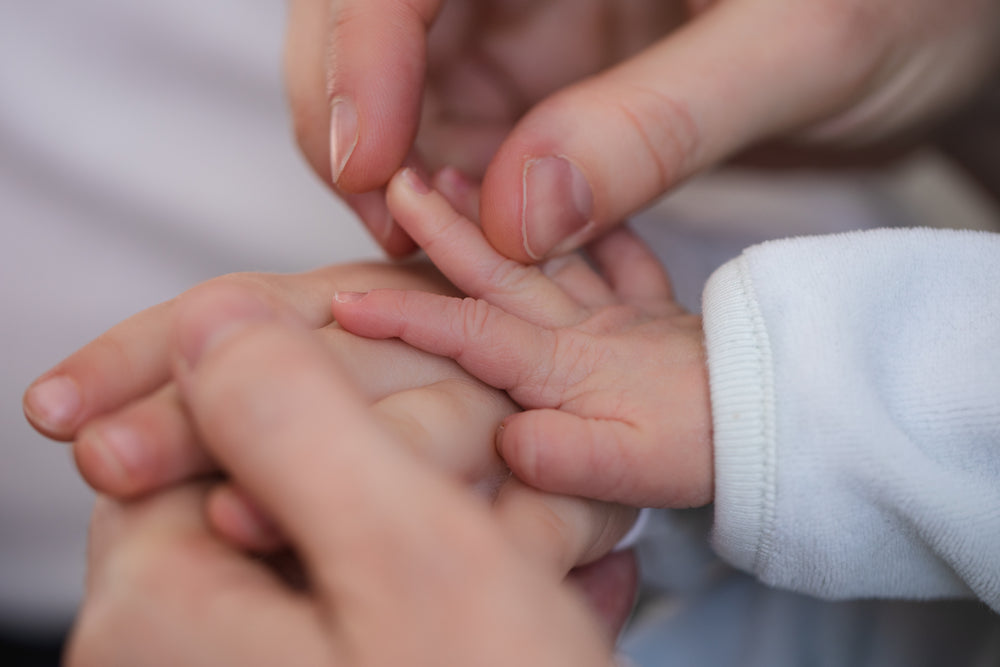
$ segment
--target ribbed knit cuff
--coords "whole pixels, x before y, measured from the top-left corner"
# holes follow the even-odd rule
[[[775,408],[771,351],[766,330],[750,279],[745,256],[729,262],[716,271],[708,281],[703,296],[703,313],[708,361],[714,432],[715,492],[713,544],[718,554],[735,566],[759,574],[765,566],[771,551],[775,504]]]

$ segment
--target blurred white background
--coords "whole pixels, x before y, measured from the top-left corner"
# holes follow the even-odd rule
[[[28,383],[54,363],[116,322],[209,277],[236,270],[297,271],[336,261],[380,255],[351,216],[312,174],[295,151],[280,77],[285,4],[282,0],[177,0],[161,3],[138,3],[127,0],[6,0],[0,3],[0,286],[0,359],[0,635],[43,638],[61,632],[71,619],[81,591],[86,523],[93,497],[75,473],[67,447],[36,436],[22,417],[21,394]]]

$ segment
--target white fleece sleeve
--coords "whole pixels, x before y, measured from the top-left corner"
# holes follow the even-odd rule
[[[922,229],[895,229],[783,240],[752,247],[714,273],[705,289],[703,309],[713,408],[716,479],[714,547],[726,560],[773,585],[828,598],[883,597],[919,599],[976,596],[1000,613],[1000,234]]]

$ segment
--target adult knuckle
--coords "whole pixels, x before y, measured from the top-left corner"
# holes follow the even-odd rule
[[[325,100],[329,106],[338,93],[337,86],[337,71],[338,59],[335,55],[335,47],[341,40],[341,36],[353,34],[364,27],[357,24],[364,22],[365,3],[357,3],[341,2],[336,8],[331,10],[331,14],[329,18],[329,46],[334,48],[328,48],[324,65],[324,82]]]
[[[653,87],[634,82],[618,84],[623,87],[607,99],[615,114],[621,119],[631,135],[632,142],[641,150],[640,155],[649,168],[644,171],[655,175],[657,188],[663,191],[673,186],[698,163],[702,142],[700,129],[688,105],[685,101]]]
[[[93,342],[95,357],[104,360],[107,367],[120,377],[135,377],[139,376],[140,361],[134,350],[128,345],[127,341],[120,337],[112,330],[101,335]]]
[[[230,294],[234,292],[250,293],[276,304],[280,299],[279,281],[283,279],[283,276],[254,272],[235,272],[215,277],[193,287],[176,299],[183,303],[203,298],[207,295],[215,295]]]

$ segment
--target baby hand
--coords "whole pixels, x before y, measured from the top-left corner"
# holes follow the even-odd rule
[[[478,226],[455,211],[441,194],[430,190],[411,169],[403,169],[391,181],[387,198],[394,217],[453,283],[471,297],[461,299],[417,291],[389,290],[337,294],[333,306],[334,316],[348,331],[371,338],[397,337],[418,348],[455,359],[474,376],[509,393],[526,411],[507,417],[497,435],[497,447],[509,466],[525,482],[544,490],[620,502],[636,506],[687,507],[710,503],[713,493],[710,401],[700,318],[685,311],[673,298],[668,278],[656,258],[630,231],[616,230],[587,249],[600,274],[576,254],[556,259],[540,267],[523,265],[500,255],[489,245]]]

